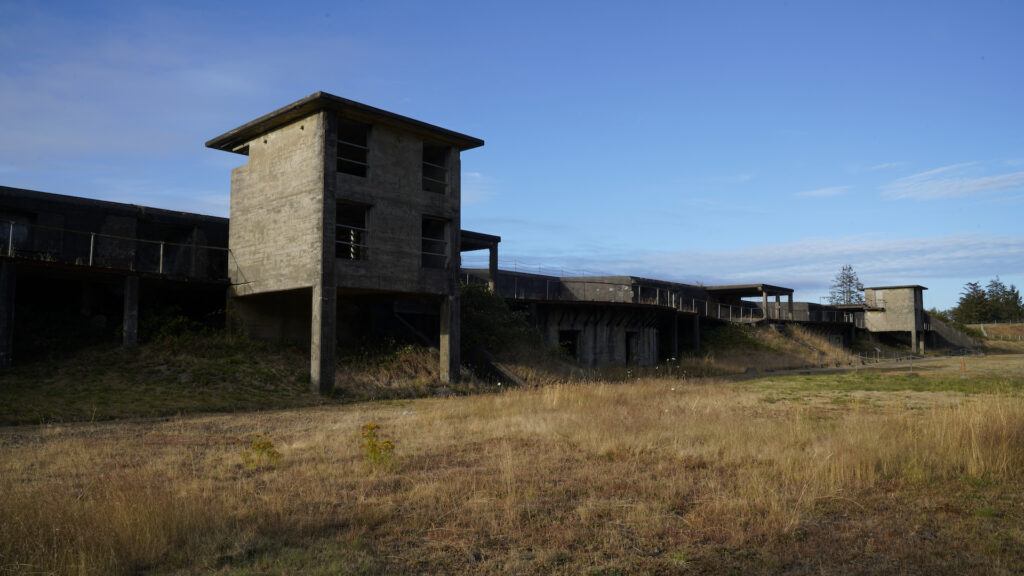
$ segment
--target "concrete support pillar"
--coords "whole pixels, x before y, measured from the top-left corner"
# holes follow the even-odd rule
[[[126,276],[124,280],[123,299],[123,333],[122,344],[126,347],[131,347],[137,345],[138,341],[139,292],[139,278],[136,276]]]
[[[457,292],[453,294],[442,297],[440,307],[440,381],[447,383],[456,382],[460,376],[460,298]]]
[[[780,296],[777,293],[775,296],[775,304],[776,318],[781,320],[785,318],[785,317],[782,313]]]
[[[312,289],[312,310],[310,342],[310,386],[312,391],[322,394],[329,394],[334,390],[335,366],[337,285],[335,276],[336,256],[335,244],[336,204],[336,154],[337,116],[333,112],[321,111],[320,136],[323,165],[322,197],[323,209],[320,224],[320,245],[315,247],[319,252]]]
[[[794,320],[793,307],[793,295],[788,293],[787,298],[788,314],[789,320]]]
[[[310,387],[312,391],[322,394],[328,394],[332,392],[334,384],[335,364],[336,318],[336,288],[318,283],[312,290],[312,315],[310,349]]]
[[[767,296],[766,292],[762,291],[762,303],[764,318],[767,319],[771,317],[769,313]]]
[[[489,248],[489,269],[488,282],[489,288],[492,292],[496,291],[496,283],[498,271],[498,249],[497,245],[494,245]]]
[[[698,353],[700,345],[700,318],[698,314],[694,314],[692,325],[693,347],[693,351]]]
[[[6,369],[11,367],[13,356],[14,322],[16,283],[16,265],[14,259],[0,258],[0,369]]]
[[[671,339],[672,358],[679,359],[679,329],[678,331],[679,315],[672,311],[672,334]]]

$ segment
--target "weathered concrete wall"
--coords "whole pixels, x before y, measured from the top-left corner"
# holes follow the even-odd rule
[[[592,278],[563,278],[561,282],[565,292],[571,299],[583,301],[596,301],[626,303],[635,302],[635,291],[630,277],[594,277]]]
[[[232,298],[229,305],[229,313],[233,328],[243,330],[252,336],[260,339],[278,342],[286,342],[306,345],[310,340],[312,316],[312,288],[303,288],[294,290],[260,294]]]
[[[412,293],[451,294],[454,290],[453,282],[459,266],[460,194],[460,166],[458,150],[452,148],[449,153],[449,189],[446,195],[422,190],[422,155],[423,139],[419,135],[395,130],[384,124],[373,124],[370,132],[367,176],[363,177],[337,172],[337,200],[369,205],[367,228],[368,260],[336,260],[336,281],[339,287],[348,288]],[[421,267],[422,236],[422,220],[426,216],[447,220],[447,269]]]
[[[872,332],[920,331],[924,329],[922,314],[923,306],[921,289],[914,287],[902,287],[881,289],[865,288],[865,300],[868,308],[865,314],[865,328]],[[872,310],[872,308],[882,308],[882,310]]]
[[[534,312],[536,324],[550,347],[559,347],[561,331],[578,331],[578,346],[576,352],[578,363],[589,366],[634,363],[640,365],[652,365],[658,362],[659,332],[653,324],[650,311],[626,308],[614,309],[610,307],[590,306],[584,307],[567,303],[563,305],[537,305]]]
[[[319,280],[319,264],[323,247],[325,113],[319,112],[257,138],[249,143],[249,163],[232,171],[229,244],[232,252],[229,268],[235,295],[240,296],[311,287]]]

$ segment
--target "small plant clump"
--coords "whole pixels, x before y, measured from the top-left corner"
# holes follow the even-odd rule
[[[363,440],[360,445],[363,452],[364,459],[372,470],[383,469],[389,469],[391,465],[394,448],[393,442],[389,439],[378,436],[378,432],[380,425],[375,422],[371,421],[362,425],[360,435]]]
[[[265,434],[251,434],[249,445],[244,448],[241,454],[242,463],[246,468],[253,469],[273,468],[277,466],[281,458],[281,453],[276,449],[272,440]],[[237,442],[242,443],[241,438]]]

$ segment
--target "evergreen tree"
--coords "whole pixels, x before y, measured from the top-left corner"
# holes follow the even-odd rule
[[[988,321],[1011,321],[1020,319],[1023,308],[1020,294],[1014,285],[1006,286],[998,277],[990,281],[986,289],[986,294],[988,301]]]
[[[829,303],[834,305],[847,304],[864,304],[864,298],[862,293],[864,286],[859,280],[851,265],[845,265],[833,280],[830,290],[829,297]]]
[[[985,322],[989,316],[989,310],[988,295],[978,282],[968,282],[965,286],[960,298],[956,307],[951,310],[951,315],[955,321],[964,324],[968,324]]]
[[[949,311],[955,321],[965,324],[993,322],[1020,321],[1024,316],[1024,302],[1018,289],[1013,284],[1006,286],[998,276],[989,282],[984,289],[978,282],[970,282],[966,284],[956,307]]]

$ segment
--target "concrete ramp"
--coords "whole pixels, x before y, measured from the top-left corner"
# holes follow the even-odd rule
[[[983,343],[971,337],[957,329],[948,325],[938,318],[932,315],[927,316],[930,327],[930,331],[954,347],[979,348],[985,347]]]

